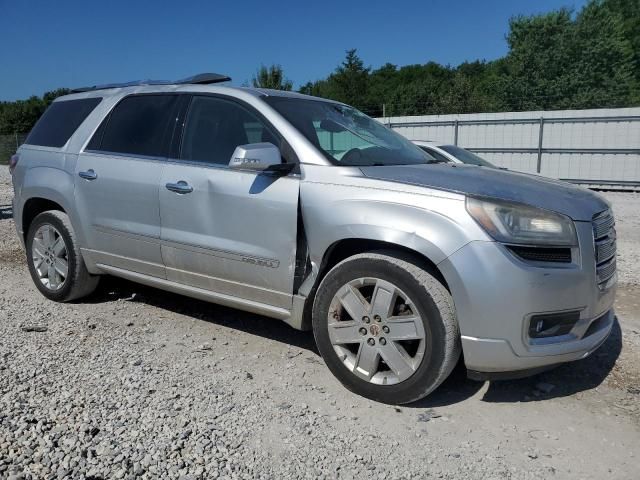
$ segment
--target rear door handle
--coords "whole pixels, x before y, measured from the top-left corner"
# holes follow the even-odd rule
[[[184,194],[191,193],[194,189],[186,182],[182,180],[175,183],[168,183],[164,186],[169,190],[179,194]]]
[[[97,175],[93,169],[90,169],[86,171],[81,171],[77,174],[82,178],[91,181],[97,179]]]

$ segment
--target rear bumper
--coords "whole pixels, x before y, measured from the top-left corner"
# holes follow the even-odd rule
[[[616,288],[615,283],[606,290],[599,289],[595,271],[595,261],[591,223],[576,222],[581,255],[569,264],[554,266],[540,264],[534,265],[518,258],[501,245],[494,242],[475,241],[466,245],[438,265],[450,288],[454,301],[461,334],[461,339],[465,363],[468,370],[480,374],[508,372],[506,376],[525,376],[527,371],[543,369],[562,363],[578,360],[587,357],[606,340],[611,331],[615,316],[613,309]],[[531,317],[573,311],[578,319],[568,334],[545,338],[529,338]]]

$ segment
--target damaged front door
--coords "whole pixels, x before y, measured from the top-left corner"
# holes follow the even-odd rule
[[[192,101],[187,115],[178,159],[171,159],[164,165],[160,187],[161,249],[168,280],[285,309],[291,308],[295,259],[299,178],[296,174],[285,175],[230,169],[227,165],[236,146],[256,142],[279,143],[273,133],[246,107],[225,99],[208,96],[196,97]]]

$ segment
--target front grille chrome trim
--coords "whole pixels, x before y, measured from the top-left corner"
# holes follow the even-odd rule
[[[615,220],[609,209],[594,216],[592,222],[597,282],[600,289],[604,289],[611,285],[610,281],[616,274],[616,253],[617,247],[616,243]]]
[[[610,231],[614,226],[615,222],[614,218],[609,210],[595,216],[592,221],[594,233],[594,238],[597,240],[607,236]]]

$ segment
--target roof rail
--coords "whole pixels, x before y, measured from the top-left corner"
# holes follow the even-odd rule
[[[153,80],[140,80],[122,83],[115,83],[96,86],[84,87],[76,88],[71,90],[71,93],[78,93],[90,91],[133,86],[152,85],[183,85],[194,84],[203,85],[231,81],[231,78],[225,75],[214,73],[203,73],[175,81]]]

